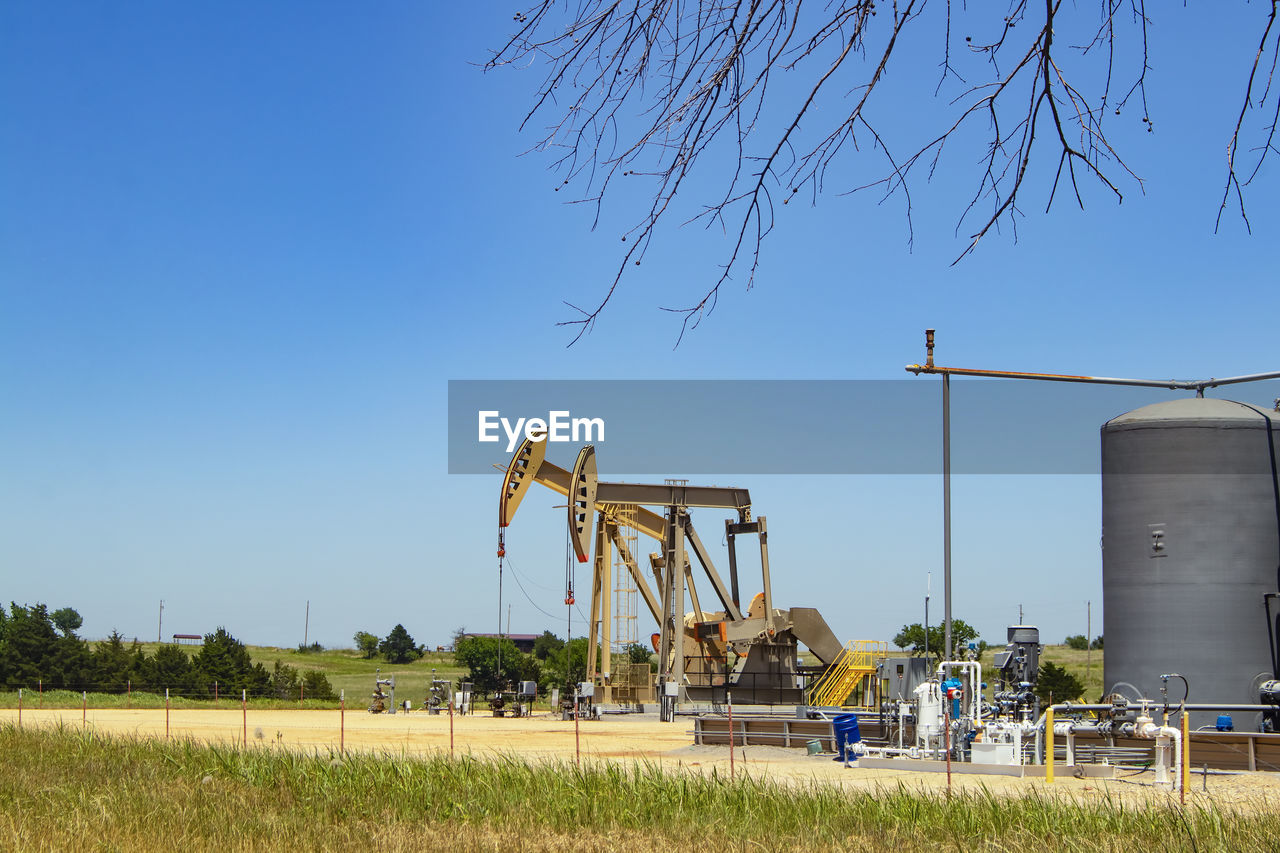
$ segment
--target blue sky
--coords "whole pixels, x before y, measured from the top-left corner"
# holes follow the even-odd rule
[[[1263,9],[1199,4],[1164,12],[1152,28],[1151,135],[1132,119],[1116,128],[1146,193],[1129,186],[1122,206],[1089,187],[1086,210],[1029,196],[1017,235],[991,235],[971,258],[951,267],[965,240],[953,232],[966,159],[954,153],[934,183],[915,188],[915,246],[909,250],[900,202],[824,195],[816,206],[790,204],[769,241],[753,290],[731,281],[713,313],[675,349],[678,324],[658,306],[686,303],[714,275],[725,241],[697,228],[667,231],[619,291],[594,331],[569,349],[564,301],[591,303],[613,275],[623,231],[637,213],[621,195],[592,232],[590,212],[552,191],[559,181],[518,126],[538,80],[536,70],[482,73],[478,66],[511,30],[509,6],[419,2],[359,8],[333,3],[186,5],[6,4],[0,17],[0,600],[77,607],[87,635],[155,636],[158,601],[165,600],[164,634],[226,628],[249,642],[289,645],[302,641],[304,602],[311,601],[310,639],[334,646],[402,622],[421,643],[444,643],[456,627],[493,631],[498,613],[494,548],[499,477],[447,475],[446,396],[448,379],[896,379],[923,354],[923,328],[937,327],[940,362],[963,366],[1151,377],[1227,375],[1275,369],[1275,167],[1265,168],[1249,198],[1252,237],[1234,216],[1212,233],[1224,175],[1223,154]],[[744,483],[769,521],[775,597],[783,605],[819,605],[842,639],[885,638],[919,615],[928,572],[940,601],[940,487],[936,476],[754,476]],[[955,482],[955,612],[997,642],[1022,606],[1050,640],[1085,631],[1085,601],[1100,632],[1099,482],[1091,476],[962,477]],[[564,561],[559,499],[534,495],[512,529],[509,554],[528,595],[507,584],[513,632],[562,631]],[[934,76],[908,66],[896,70],[906,87]],[[883,120],[905,132],[923,119],[911,113]],[[1246,386],[1224,395],[1262,404]]]

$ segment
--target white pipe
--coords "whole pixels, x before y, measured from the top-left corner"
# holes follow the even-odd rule
[[[1157,726],[1150,716],[1139,716],[1134,726],[1134,735],[1140,738],[1156,740],[1156,784],[1165,787],[1172,787],[1172,781],[1169,777],[1168,750],[1171,741],[1174,749],[1174,760],[1173,767],[1180,768],[1183,747],[1180,728],[1168,726]]]
[[[1066,736],[1066,765],[1074,767],[1075,761],[1074,748],[1077,733],[1098,731],[1098,725],[1081,724],[1071,721],[1054,723],[1054,734]]]
[[[981,721],[981,692],[982,688],[981,671],[981,665],[978,661],[948,661],[941,663],[937,671],[939,676],[943,676],[949,668],[956,667],[971,670],[966,702],[969,707],[968,715],[975,723]]]
[[[1129,729],[1132,736],[1156,741],[1156,785],[1172,786],[1172,780],[1169,775],[1170,768],[1180,768],[1183,745],[1181,732],[1177,727],[1156,725],[1151,717],[1144,715],[1139,717],[1134,724],[1122,726],[1121,729]],[[1095,724],[1085,724],[1068,721],[1054,724],[1052,733],[1067,737],[1067,765],[1074,764],[1074,740],[1077,733],[1097,732],[1102,728]],[[1168,760],[1168,752],[1171,744],[1175,758],[1171,766]],[[1037,729],[1037,742],[1039,740],[1041,729]]]
[[[911,757],[918,757],[921,753],[921,749],[913,748],[873,747],[869,746],[864,748],[864,754],[870,757],[886,757],[898,755],[905,755]]]

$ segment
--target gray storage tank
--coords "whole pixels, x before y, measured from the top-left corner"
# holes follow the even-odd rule
[[[1105,662],[1104,683],[1107,690],[1160,698],[1161,674],[1179,672],[1190,680],[1190,702],[1256,703],[1258,681],[1271,677],[1272,665],[1263,595],[1276,591],[1280,561],[1280,484],[1276,480],[1275,461],[1280,448],[1280,413],[1237,402],[1208,398],[1189,398],[1146,406],[1109,420],[1101,429]],[[1256,729],[1258,714],[1235,714],[1236,729]],[[1182,683],[1175,679],[1169,682],[1170,701],[1182,699]],[[1192,714],[1193,727],[1213,723],[1214,713]]]

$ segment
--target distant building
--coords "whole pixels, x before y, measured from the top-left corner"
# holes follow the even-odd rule
[[[502,638],[509,640],[515,645],[518,651],[525,653],[533,653],[535,641],[542,635],[534,634],[501,634]],[[462,637],[496,638],[500,635],[493,633],[482,633],[466,632]]]

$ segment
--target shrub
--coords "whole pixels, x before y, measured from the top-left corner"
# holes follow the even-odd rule
[[[378,649],[386,658],[388,662],[395,664],[406,664],[423,656],[423,650],[416,645],[414,640],[401,623],[397,624],[388,635],[378,644]]]
[[[316,670],[309,670],[303,674],[301,680],[305,693],[306,698],[325,700],[337,698],[331,684],[324,673]]]
[[[365,659],[372,659],[378,654],[379,638],[375,635],[369,632],[363,631],[357,631],[353,638],[357,649]]]
[[[1044,702],[1062,702],[1073,701],[1079,698],[1084,690],[1084,685],[1079,679],[1064,668],[1050,662],[1045,662],[1040,666],[1039,677],[1035,686],[1035,694]]]
[[[251,695],[262,695],[270,687],[270,676],[262,665],[253,663],[246,647],[223,627],[218,627],[215,632],[205,635],[203,645],[192,661],[193,667],[207,694],[214,695],[216,682],[221,695],[232,695],[244,691]]]

